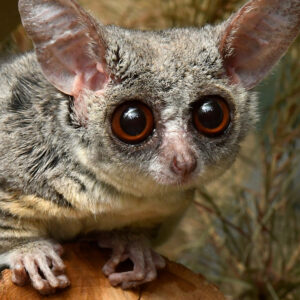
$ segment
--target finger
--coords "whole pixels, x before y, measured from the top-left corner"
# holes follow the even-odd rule
[[[121,284],[121,288],[124,289],[130,289],[135,288],[143,284],[154,280],[157,276],[157,266],[162,269],[165,265],[165,260],[158,254],[149,248],[145,248],[144,251],[145,266],[146,272],[145,270],[146,275],[144,279],[142,280],[124,280]],[[122,278],[125,279],[127,278]]]
[[[126,283],[138,281],[142,281],[145,278],[146,274],[145,265],[145,261],[142,247],[140,245],[136,244],[131,246],[129,250],[129,257],[130,259],[133,263],[134,267],[132,271],[117,273],[110,274],[108,278],[109,278],[110,283],[114,286],[121,284],[122,287],[125,283]]]
[[[117,286],[121,284],[122,289],[123,287],[123,285],[132,282],[139,281],[143,280],[144,275],[140,273],[136,273],[135,271],[130,271],[128,272],[114,273],[109,275],[108,278],[112,286]]]
[[[102,270],[105,275],[108,276],[113,273],[115,272],[116,268],[120,262],[121,262],[124,255],[124,246],[120,244],[121,245],[119,245],[113,249],[113,252],[110,259],[109,259],[103,267]]]
[[[38,265],[38,267],[43,274],[46,280],[47,280],[51,287],[56,288],[59,286],[59,281],[50,269],[46,258],[45,256],[39,256],[35,259]]]
[[[129,248],[129,257],[133,263],[134,267],[133,270],[137,277],[136,280],[142,280],[145,276],[145,260],[143,250],[141,245],[137,244],[136,244]]]
[[[156,251],[151,250],[152,255],[154,264],[157,269],[162,269],[166,267],[166,261],[162,256],[155,252]]]
[[[59,283],[59,288],[65,288],[69,286],[70,285],[70,281],[66,275],[62,274],[62,275],[57,276],[58,281],[59,279],[60,285]]]
[[[146,248],[144,251],[144,254],[146,266],[146,276],[144,280],[144,282],[149,282],[153,280],[157,277],[157,271],[153,261],[153,257],[151,252],[152,252],[150,248]]]
[[[53,247],[54,251],[60,256],[62,256],[64,252],[64,251],[63,247],[59,244],[54,244]]]
[[[22,261],[20,260],[18,260],[18,261],[14,263],[11,269],[12,269],[12,282],[20,286],[22,286],[26,284],[28,282],[29,278]]]
[[[55,272],[61,272],[65,270],[65,265],[63,261],[59,255],[54,251],[52,251],[47,255],[50,260],[51,260],[52,266],[52,270]]]
[[[24,265],[28,273],[32,284],[34,288],[38,290],[40,293],[45,294],[51,293],[52,289],[53,290],[50,286],[47,281],[42,279],[38,271],[38,269],[35,262],[33,258],[28,256],[25,256],[24,261]]]

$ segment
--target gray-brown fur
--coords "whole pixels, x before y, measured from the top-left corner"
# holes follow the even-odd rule
[[[0,263],[12,267],[11,260],[34,241],[45,242],[50,253],[49,239],[65,241],[96,231],[100,232],[116,230],[134,231],[147,230],[175,220],[182,214],[193,196],[194,188],[222,174],[232,163],[238,152],[240,143],[257,119],[256,94],[247,90],[243,83],[231,82],[237,78],[228,73],[224,63],[230,55],[230,50],[224,58],[219,44],[229,23],[224,23],[214,27],[208,25],[201,29],[190,28],[151,32],[129,30],[116,27],[96,25],[104,57],[97,57],[98,53],[94,49],[99,41],[91,38],[90,54],[103,65],[103,71],[109,79],[101,95],[92,90],[85,89],[78,95],[62,93],[48,77],[49,72],[42,50],[37,46],[38,60],[35,53],[28,53],[3,64],[0,69]],[[117,139],[111,132],[111,119],[115,108],[123,102],[132,99],[144,102],[153,110],[156,131],[144,142],[137,145],[129,145]],[[213,138],[202,135],[194,128],[191,116],[191,106],[200,98],[207,95],[218,95],[225,98],[231,110],[231,122],[224,134]],[[178,134],[183,143],[195,157],[197,165],[189,181],[184,184],[169,170],[171,155],[178,147],[174,134]],[[33,282],[34,287],[47,294],[53,288],[66,286],[66,279],[52,283],[50,274],[47,282]],[[28,1],[31,5],[48,3],[41,0],[23,0],[21,4],[25,26],[30,29],[26,14]],[[132,278],[111,278],[111,282],[127,288],[139,284]],[[58,0],[52,2],[62,6],[75,1]],[[18,273],[21,279],[14,281],[20,285],[25,276],[22,270]],[[153,275],[141,279],[140,283],[152,280],[157,275]],[[146,252],[151,256],[157,269],[161,264],[155,264],[154,254]],[[36,33],[30,32],[35,42]]]

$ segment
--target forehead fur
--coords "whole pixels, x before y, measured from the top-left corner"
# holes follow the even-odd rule
[[[201,29],[183,28],[152,32],[136,31],[119,28],[114,26],[106,27],[107,31],[107,53],[106,58],[108,66],[116,77],[122,80],[139,75],[146,74],[147,78],[160,83],[160,89],[170,89],[175,85],[179,86],[182,81],[187,81],[188,77],[194,76],[197,81],[202,78],[219,78],[224,71],[222,65],[222,60],[217,47],[219,27],[207,26]],[[201,73],[201,78],[196,75]]]

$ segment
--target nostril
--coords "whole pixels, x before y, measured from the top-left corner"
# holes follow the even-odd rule
[[[180,175],[187,175],[191,173],[196,169],[197,163],[196,159],[194,156],[194,155],[183,156],[179,155],[175,155],[173,158],[171,165],[171,169],[175,174]]]
[[[177,156],[174,156],[173,161],[173,167],[178,173],[182,171],[182,167],[179,162]]]

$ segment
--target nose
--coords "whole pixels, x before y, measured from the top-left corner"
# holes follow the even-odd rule
[[[196,169],[197,165],[197,161],[195,155],[191,153],[187,153],[183,154],[178,154],[174,155],[174,156],[171,163],[171,167],[170,167],[172,171],[173,172],[178,175],[182,176],[186,176],[190,174]]]

